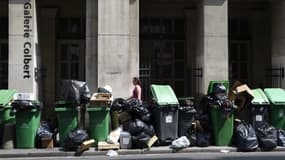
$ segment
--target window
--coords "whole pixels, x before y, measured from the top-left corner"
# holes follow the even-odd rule
[[[60,17],[62,18],[58,18],[57,23],[57,37],[60,39],[84,39],[85,33],[85,19],[80,17]]]
[[[185,86],[186,82],[185,77],[186,50],[185,41],[185,22],[183,18],[175,17],[143,17],[140,21],[140,38],[141,36],[140,45],[140,77],[148,75],[150,77],[143,77],[143,79],[147,79],[147,81],[142,81],[143,85],[145,86],[144,91],[149,94],[149,83],[155,83],[170,84],[173,88],[178,96],[184,96],[185,92]],[[145,100],[148,95],[144,95]],[[147,74],[145,72],[146,69],[149,73]]]
[[[0,38],[0,89],[7,89],[8,87],[8,45],[7,40],[1,40]]]
[[[57,70],[57,77],[58,87],[56,88],[60,88],[59,87],[61,80],[69,79],[78,80],[84,80],[84,44],[82,41],[78,40],[62,40],[58,42],[57,67],[56,72]]]
[[[230,19],[229,29],[230,33],[229,55],[229,77],[230,81],[232,84],[237,80],[238,80],[244,83],[248,83],[250,82],[249,69],[249,65],[250,43],[250,26],[249,19],[245,17],[236,17]]]
[[[8,18],[6,17],[0,17],[0,38],[8,39],[6,38],[8,38]]]

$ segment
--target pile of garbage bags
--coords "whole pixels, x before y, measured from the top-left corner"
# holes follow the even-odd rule
[[[247,123],[243,121],[238,121],[240,122],[236,122],[235,126],[234,139],[235,145],[239,151],[254,151],[259,147],[261,150],[266,151],[270,151],[275,149],[278,145],[283,146],[284,146],[284,131],[281,129],[277,129],[274,127],[265,122],[259,127],[255,129],[251,126],[253,125]]]
[[[129,120],[123,122],[123,130],[128,132],[131,134],[132,138],[132,142],[133,148],[146,148],[148,142],[151,138],[151,137],[155,135],[155,131],[152,124],[151,123],[151,117],[150,113],[148,109],[148,105],[144,104],[143,104],[137,99],[123,100],[125,99],[119,98],[114,100],[111,106],[111,111],[116,111],[120,113],[124,112],[128,113],[129,116],[130,114],[130,119],[127,119]]]

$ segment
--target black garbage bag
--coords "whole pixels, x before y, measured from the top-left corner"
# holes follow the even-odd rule
[[[215,83],[213,87],[213,94],[226,94],[226,87],[222,84],[224,83]]]
[[[115,99],[111,105],[111,111],[113,111],[124,112],[126,107],[125,107],[127,104],[126,100],[122,98],[118,98],[116,99]]]
[[[232,113],[234,109],[234,105],[233,101],[229,100],[227,96],[225,95],[215,95],[213,98],[213,102],[210,103],[213,105],[217,105],[219,106],[219,110],[226,115],[228,115]]]
[[[140,106],[141,105],[142,105],[141,101],[135,98],[133,98],[126,101],[125,111],[129,112],[130,114],[132,112],[133,108],[139,108]]]
[[[40,138],[44,138],[51,139],[53,135],[53,132],[50,128],[49,124],[46,122],[42,122],[40,126],[37,131],[37,136]]]
[[[72,103],[73,105],[77,107],[77,106],[87,104],[89,101],[91,96],[90,93],[89,89],[86,83],[86,82],[74,80],[64,80],[60,83],[62,83],[61,88],[60,100]]]
[[[99,87],[98,89],[98,93],[112,93],[110,91],[102,87]]]
[[[138,135],[132,136],[132,142],[133,148],[139,148],[143,149],[141,148],[146,148],[147,146],[148,141],[150,140],[152,136],[151,136],[148,134],[144,132],[139,133]]]
[[[86,130],[80,129],[81,128],[76,128],[74,129],[70,132],[68,136],[64,141],[64,143],[63,148],[68,151],[74,151],[85,141],[89,139],[89,137]]]
[[[197,131],[196,134],[196,145],[200,147],[207,147],[211,145],[211,134],[207,132],[203,131]]]
[[[258,140],[254,129],[252,126],[252,125],[245,123],[247,122],[242,121],[241,122],[237,122],[234,129],[234,139],[237,149],[241,151],[255,151],[258,147]]]
[[[185,136],[189,139],[190,143],[190,146],[196,146],[197,144],[197,139],[196,132],[193,126],[192,125],[190,129],[189,127],[185,134]]]
[[[130,106],[129,113],[133,116],[131,117],[139,119],[147,123],[149,123],[151,118],[151,114],[150,113],[147,105],[145,104],[141,105],[137,104],[135,105],[131,107]]]
[[[197,108],[197,112],[200,114],[207,114],[209,110],[208,108],[210,104],[211,105],[214,100],[213,96],[211,95],[204,95],[199,103],[199,107]]]
[[[148,124],[147,124],[141,120],[139,119],[131,119],[131,120],[127,122],[124,126],[124,130],[128,132],[133,136],[139,135],[142,131],[143,132],[151,136],[153,136],[155,133],[155,131],[152,125]]]
[[[285,147],[285,131],[282,129],[277,129],[277,134],[278,142],[278,146],[280,146]]]
[[[139,119],[131,119],[131,120],[125,123],[124,126],[124,130],[128,132],[132,135],[132,143],[134,148],[143,148],[147,147],[147,144],[151,137],[152,137],[155,135],[155,131],[152,125],[151,124],[147,124],[141,120]]]
[[[259,146],[262,150],[269,151],[275,149],[277,145],[277,129],[272,126],[271,126],[264,122],[265,123],[258,128],[256,128],[256,133],[258,140]]]
[[[12,108],[10,114],[11,115],[16,115],[14,114],[18,111],[29,110],[37,109],[35,110],[41,110],[42,108],[42,107],[41,103],[29,100],[14,100],[11,104]]]

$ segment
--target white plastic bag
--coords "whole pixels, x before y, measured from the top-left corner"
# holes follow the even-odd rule
[[[119,127],[118,128],[110,132],[110,133],[107,138],[107,143],[114,144],[118,143],[119,138],[120,136],[120,132],[121,134],[122,129],[123,128]]]
[[[186,136],[183,136],[173,141],[172,142],[171,148],[177,149],[180,148],[185,148],[189,146],[190,144],[190,142]]]

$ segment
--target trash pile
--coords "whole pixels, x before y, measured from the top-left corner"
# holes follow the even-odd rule
[[[123,127],[123,131],[128,132],[130,133],[132,142],[132,148],[144,148],[151,147],[147,145],[149,141],[155,134],[155,131],[152,124],[150,123],[151,117],[150,113],[146,104],[142,104],[139,100],[135,99],[125,100],[121,98],[117,99],[115,99],[111,106],[111,111],[116,111],[120,114],[121,118],[119,118],[121,123]]]
[[[284,117],[285,95],[285,90],[280,88],[251,89],[245,84],[237,81],[230,89],[227,81],[216,81],[210,82],[208,93],[198,100],[198,105],[194,105],[194,98],[190,97],[183,97],[177,98],[172,88],[168,85],[151,85],[152,101],[149,103],[143,103],[137,99],[129,99],[117,98],[113,100],[112,92],[112,88],[108,85],[98,88],[98,92],[91,95],[86,82],[71,80],[63,80],[60,97],[55,106],[56,119],[52,121],[49,119],[40,123],[40,113],[42,109],[41,103],[37,101],[30,95],[26,93],[20,93],[8,92],[14,95],[13,99],[9,96],[9,100],[0,108],[4,111],[9,110],[11,114],[0,120],[6,123],[15,123],[18,130],[20,129],[21,118],[25,119],[31,118],[33,123],[29,124],[31,129],[32,139],[20,139],[20,134],[17,134],[20,143],[15,147],[34,147],[34,134],[36,138],[36,147],[48,148],[52,148],[54,144],[61,147],[66,151],[75,151],[80,154],[92,146],[99,150],[109,150],[107,156],[115,156],[119,154],[114,150],[119,149],[146,148],[150,149],[154,145],[168,145],[175,152],[185,148],[194,146],[205,147],[213,145],[220,146],[227,146],[229,145],[237,147],[238,151],[249,152],[259,149],[263,151],[272,151],[278,146],[285,146],[285,121]],[[26,116],[26,113],[31,113],[31,116]],[[12,117],[16,114],[16,118]]]

